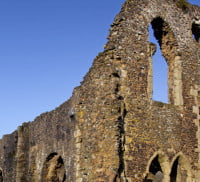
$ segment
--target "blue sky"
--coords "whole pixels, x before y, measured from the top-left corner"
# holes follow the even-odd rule
[[[8,134],[15,130],[22,122],[33,121],[35,117],[44,112],[49,111],[60,105],[70,97],[74,87],[79,85],[91,65],[93,60],[99,52],[103,51],[103,47],[106,42],[106,39],[110,25],[113,21],[115,16],[120,10],[122,3],[126,0],[103,0],[99,1],[89,0],[84,1],[82,0],[18,0],[1,0],[0,3],[0,91],[0,122],[1,126],[0,131],[0,137],[4,134]],[[197,2],[200,0],[193,0],[193,3]]]

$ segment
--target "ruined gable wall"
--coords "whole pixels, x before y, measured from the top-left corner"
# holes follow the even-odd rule
[[[125,3],[121,12],[116,18],[111,28],[108,45],[106,44],[104,53],[99,55],[85,81],[82,86],[83,90],[87,86],[87,92],[82,92],[85,100],[90,103],[89,106],[83,102],[81,107],[89,113],[96,113],[93,117],[84,112],[81,116],[86,123],[80,126],[84,133],[90,133],[90,130],[94,132],[89,139],[84,135],[83,140],[94,142],[94,146],[98,146],[99,142],[95,143],[98,135],[105,138],[101,147],[106,150],[106,143],[112,143],[115,139],[115,129],[117,133],[118,154],[113,147],[109,150],[109,154],[104,156],[101,152],[96,155],[105,157],[101,160],[97,160],[89,158],[81,163],[84,167],[81,171],[87,171],[85,177],[85,181],[93,179],[104,180],[113,180],[105,173],[119,172],[117,178],[121,175],[121,179],[127,179],[131,181],[142,181],[147,173],[149,160],[156,152],[166,153],[168,164],[165,171],[168,181],[173,163],[177,156],[183,154],[189,162],[194,170],[189,172],[190,178],[195,178],[196,169],[198,169],[197,134],[197,127],[193,119],[197,117],[193,112],[194,98],[191,94],[190,88],[199,84],[199,60],[196,53],[198,52],[198,44],[192,37],[191,29],[193,20],[192,7],[186,12],[176,6],[175,1],[130,1]],[[164,45],[161,45],[163,53],[169,65],[170,84],[169,94],[170,104],[164,104],[152,101],[150,93],[148,89],[149,81],[148,76],[151,65],[149,61],[150,56],[147,29],[151,22],[155,17],[160,17],[167,23],[170,29],[169,37],[163,38]],[[94,148],[86,147],[90,154],[95,153]],[[96,130],[101,125],[106,132],[102,133],[103,130]],[[114,168],[119,160],[118,170]],[[96,169],[91,175],[90,169]],[[106,135],[107,131],[110,131],[110,136]],[[119,155],[119,159],[114,155]],[[109,159],[114,159],[111,163]],[[98,69],[98,73],[94,72]]]
[[[193,18],[189,13],[185,13],[170,1],[141,1],[141,4],[135,1],[127,1],[126,6],[124,6],[124,20],[120,17],[121,22],[119,23],[121,27],[126,27],[126,33],[122,33],[124,37],[119,41],[120,47],[127,47],[123,51],[129,54],[125,57],[130,60],[125,63],[132,69],[127,69],[127,74],[129,77],[129,84],[127,87],[132,91],[124,93],[127,112],[125,119],[125,133],[127,139],[125,145],[125,165],[127,172],[126,176],[131,180],[141,180],[147,167],[147,161],[157,150],[165,151],[170,158],[181,151],[190,157],[190,161],[194,162],[193,164],[198,161],[198,156],[194,149],[197,144],[196,127],[193,118],[197,117],[192,112],[192,105],[195,105],[193,97],[190,93],[191,86],[199,85],[199,71],[198,44],[192,37],[191,29]],[[179,56],[181,61],[182,92],[183,102],[179,107],[169,106],[163,106],[159,104],[148,102],[147,85],[148,85],[147,72],[150,69],[148,61],[148,48],[147,37],[148,35],[147,28],[152,20],[158,16],[162,17],[169,25],[175,37],[177,45],[175,43],[176,50],[175,54],[167,55],[172,50],[162,47],[164,56],[170,61],[170,56]],[[169,96],[171,104],[174,104],[174,96],[172,91]],[[110,35],[115,32],[118,27],[116,25]],[[118,39],[116,35],[114,41]],[[169,72],[169,75],[175,73]],[[173,63],[171,68],[174,68]],[[125,17],[127,13],[129,16]],[[169,153],[171,149],[172,154]],[[110,44],[112,44],[112,38]]]

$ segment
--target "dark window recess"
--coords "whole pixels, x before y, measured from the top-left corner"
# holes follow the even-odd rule
[[[194,22],[193,21],[192,27],[192,31],[193,37],[198,43],[200,39],[200,20],[198,24],[197,22],[198,21]]]

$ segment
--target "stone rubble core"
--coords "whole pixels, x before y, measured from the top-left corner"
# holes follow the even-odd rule
[[[32,122],[25,123],[10,135],[5,135],[0,141],[0,182],[125,182],[200,182],[200,76],[200,7],[194,5],[186,4],[181,8],[179,0],[127,0],[111,26],[108,41],[103,52],[96,57],[92,66],[79,87],[75,88],[71,98],[53,111],[41,114]],[[152,100],[153,89],[152,84],[152,57],[156,49],[156,45],[150,42],[148,28],[151,24],[168,67],[168,104]]]

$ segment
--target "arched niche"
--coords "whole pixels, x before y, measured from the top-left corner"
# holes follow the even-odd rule
[[[171,170],[170,175],[170,182],[191,182],[191,171],[189,161],[181,154],[179,154],[175,156],[172,162]]]
[[[0,167],[0,182],[3,182],[3,171]]]
[[[154,154],[149,161],[147,166],[147,170],[143,182],[155,182],[153,181],[160,182],[167,182],[169,179],[168,175],[169,173],[169,164],[168,159],[164,154],[163,152],[158,152]]]
[[[61,156],[54,152],[55,153],[51,153],[46,159],[43,165],[41,179],[42,177],[42,182],[64,182],[66,180],[66,176],[65,171],[64,162]]]
[[[175,36],[170,26],[161,16],[154,18],[150,23],[152,27],[154,35],[159,45],[162,55],[164,58],[167,64],[167,76],[168,88],[167,92],[168,98],[168,103],[170,104],[179,105],[183,105],[182,90],[182,69],[181,58],[178,51],[178,44],[176,40]],[[154,76],[150,67],[149,76],[149,84],[148,89],[152,89],[152,79],[155,75]],[[154,90],[151,91],[148,92],[150,93],[154,92]],[[152,66],[152,64],[150,61],[149,65]],[[153,56],[153,51],[151,55],[149,56]]]

